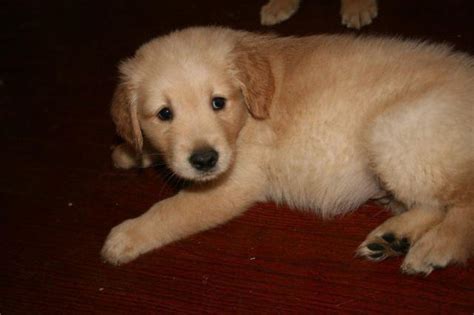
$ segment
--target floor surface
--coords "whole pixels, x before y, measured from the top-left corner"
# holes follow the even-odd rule
[[[376,206],[368,204],[352,214],[329,221],[272,204],[259,204],[231,223],[152,252],[127,265],[116,267],[101,262],[99,251],[110,228],[126,219],[140,214],[155,202],[176,192],[159,169],[122,171],[113,168],[110,159],[110,146],[117,142],[108,107],[117,78],[116,66],[121,59],[131,55],[139,45],[156,36],[190,25],[223,25],[247,30],[272,31],[289,36],[319,33],[354,33],[340,25],[339,4],[334,0],[306,0],[293,19],[274,27],[260,27],[258,12],[264,1],[245,0],[233,1],[204,0],[196,1],[91,1],[28,1],[3,1],[0,5],[1,36],[0,81],[0,130],[2,175],[0,179],[0,314],[86,313],[312,313],[316,312],[393,313],[455,313],[474,314],[474,267],[453,267],[435,272],[427,278],[402,275],[399,271],[401,258],[375,264],[354,257],[354,250],[370,231],[390,215]],[[374,23],[358,33],[397,36],[451,43],[455,48],[474,53],[474,3],[467,0],[439,1],[414,1],[380,0],[380,13]]]

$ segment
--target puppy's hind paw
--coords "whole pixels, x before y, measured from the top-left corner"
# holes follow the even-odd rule
[[[360,245],[357,251],[357,255],[368,259],[374,261],[380,261],[390,257],[403,255],[407,253],[410,247],[410,241],[406,238],[400,238],[396,237],[394,233],[385,233],[379,237],[375,237],[369,238]]]

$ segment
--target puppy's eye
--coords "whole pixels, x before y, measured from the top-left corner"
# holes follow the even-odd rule
[[[222,97],[214,97],[212,100],[212,108],[215,110],[220,110],[224,108],[226,104],[226,99]]]
[[[173,114],[170,108],[166,107],[164,107],[158,112],[157,116],[160,120],[165,121],[171,120],[173,118]]]

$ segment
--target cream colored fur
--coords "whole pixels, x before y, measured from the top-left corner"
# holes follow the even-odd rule
[[[465,261],[474,254],[474,60],[469,55],[454,52],[446,46],[394,39],[323,35],[299,38],[261,35],[221,28],[189,28],[156,39],[141,47],[134,57],[121,64],[122,81],[117,89],[112,106],[112,113],[119,132],[129,143],[118,147],[112,155],[116,165],[125,168],[150,165],[150,156],[145,153],[141,164],[131,152],[142,152],[143,136],[162,154],[165,161],[176,174],[198,184],[156,204],[142,216],[126,221],[112,229],[102,250],[103,258],[114,264],[126,263],[141,254],[197,232],[208,229],[232,219],[258,201],[271,201],[317,212],[325,218],[353,210],[368,200],[389,193],[409,210],[389,220],[371,233],[358,250],[359,255],[376,260],[401,253],[385,237],[390,234],[398,239],[408,239],[411,246],[402,268],[407,273],[429,273],[435,268]],[[218,164],[210,171],[202,172],[192,167],[189,158],[195,150],[204,146],[214,148],[219,154]],[[226,97],[226,107],[219,111],[212,110],[211,101],[214,96]],[[174,115],[172,121],[161,121],[156,114],[164,107],[170,107]],[[373,250],[374,244],[387,249],[379,252]]]

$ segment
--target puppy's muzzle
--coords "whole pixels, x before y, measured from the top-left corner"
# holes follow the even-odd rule
[[[189,159],[189,161],[193,168],[200,171],[208,171],[214,168],[217,163],[219,156],[218,152],[211,148],[203,148],[205,149],[200,149],[193,152]]]

